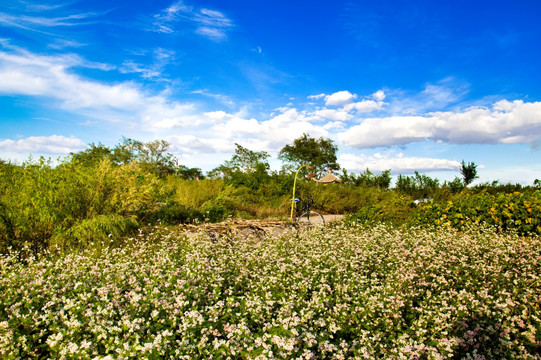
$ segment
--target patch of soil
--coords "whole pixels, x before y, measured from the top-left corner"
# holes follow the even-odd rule
[[[288,221],[272,220],[257,220],[235,219],[229,219],[220,223],[208,224],[208,223],[197,225],[183,225],[184,230],[190,233],[199,233],[203,232],[207,233],[209,237],[216,239],[223,236],[234,237],[238,236],[262,238],[268,236],[280,236],[288,232],[298,231],[300,225],[296,223],[292,223]],[[343,215],[324,215],[326,223],[342,220]]]

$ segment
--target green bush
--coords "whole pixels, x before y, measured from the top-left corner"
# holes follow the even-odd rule
[[[170,201],[159,209],[159,210],[151,214],[147,217],[147,221],[152,224],[160,222],[167,225],[174,225],[191,223],[198,222],[202,221],[205,217],[202,212],[194,209],[190,209],[185,206],[178,203],[174,201]]]
[[[541,234],[541,190],[535,191],[491,194],[486,192],[474,193],[465,192],[453,201],[428,203],[422,205],[412,213],[409,223],[416,226],[434,225],[439,226],[445,226],[457,229],[463,229],[478,224],[486,224],[501,230],[514,230],[521,234],[527,234],[532,233]]]
[[[0,165],[0,252],[20,248],[27,245],[36,253],[49,247],[54,236],[56,245],[61,242],[65,248],[69,248],[69,241],[73,241],[76,247],[88,241],[87,234],[100,234],[105,225],[109,233],[121,234],[112,230],[111,226],[119,225],[119,231],[131,229],[136,217],[157,210],[164,193],[157,176],[142,169],[136,162],[119,166],[105,158],[89,166],[69,159],[54,168],[51,162],[41,158],[38,162],[31,160],[19,166]],[[89,229],[96,225],[95,232]],[[62,241],[58,240],[65,235],[66,239]],[[80,235],[81,239],[74,240]],[[119,219],[124,218],[125,222]]]

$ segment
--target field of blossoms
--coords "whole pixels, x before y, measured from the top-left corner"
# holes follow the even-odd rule
[[[189,235],[160,226],[141,234],[120,247],[61,255],[45,255],[20,262],[15,254],[0,256],[0,359],[41,358],[91,359],[376,359],[541,359],[541,237],[523,237],[509,233],[496,233],[489,230],[447,231],[337,225],[326,229],[261,238],[227,236]]]

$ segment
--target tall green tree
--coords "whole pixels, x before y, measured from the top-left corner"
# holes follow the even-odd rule
[[[321,171],[327,169],[332,171],[339,170],[340,166],[337,162],[337,155],[338,148],[331,139],[326,139],[322,137],[317,139],[309,136],[305,132],[302,136],[294,140],[292,144],[288,144],[281,149],[278,158],[285,162],[284,169],[290,170],[294,170],[305,164],[311,165],[315,171]]]
[[[473,162],[468,162],[467,165],[463,159],[459,168],[460,171],[463,178],[464,187],[465,186],[467,186],[473,182],[473,181],[479,177],[477,174],[477,165]]]

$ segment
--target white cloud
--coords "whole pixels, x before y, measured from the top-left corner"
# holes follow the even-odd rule
[[[0,141],[0,151],[8,153],[22,153],[26,154],[31,153],[35,154],[40,153],[60,155],[68,154],[71,152],[76,152],[84,149],[88,146],[82,141],[74,137],[68,137],[56,135],[46,137],[44,136],[34,136],[17,140],[8,139]]]
[[[87,64],[76,56],[66,56],[52,57],[35,55],[24,51],[14,54],[0,51],[0,93],[23,95],[36,95],[54,98],[61,101],[66,108],[75,109],[94,107],[109,107],[122,109],[138,107],[144,97],[135,84],[127,82],[111,85],[107,85],[94,81],[87,80],[68,72],[69,67],[86,65]]]
[[[361,125],[354,126],[342,133],[338,135],[339,140],[347,146],[351,146],[357,148],[369,148],[383,146],[400,145],[413,142],[421,141],[433,134],[431,130],[432,124],[429,118],[419,117],[401,117],[379,118],[372,118],[364,119]]]
[[[121,73],[139,73],[144,78],[155,78],[160,76],[161,72],[156,68],[149,68],[142,65],[134,62],[130,60],[126,60],[122,65],[120,69]]]
[[[232,115],[226,113],[226,112],[219,110],[221,111],[205,112],[203,115],[210,119],[214,123],[221,123],[228,119],[232,117]]]
[[[349,91],[345,90],[346,91],[341,91],[325,96],[326,105],[329,106],[340,106],[345,105],[351,102],[358,97],[356,96],[358,95],[350,93]]]
[[[273,152],[302,135],[304,133],[308,133],[312,136],[318,137],[322,136],[326,137],[328,134],[326,125],[321,126],[317,126],[311,123],[314,118],[293,108],[277,109],[281,112],[276,114],[266,121],[259,121],[253,118],[246,119],[236,115],[231,115],[224,112],[219,112],[205,113],[206,117],[212,119],[216,124],[207,131],[214,137],[228,141],[232,144],[237,142],[250,145],[254,149],[258,151],[262,150]],[[335,125],[327,128],[340,128],[337,122]]]
[[[425,116],[399,116],[364,119],[360,125],[356,125],[339,135],[339,139],[346,145],[358,148],[368,148],[381,146],[402,145],[427,139],[438,142],[443,142],[457,144],[494,144],[527,143],[532,144],[541,140],[541,102],[525,103],[519,100],[511,102],[505,100],[497,103],[490,108],[471,108],[462,112],[438,112],[430,113]]]
[[[70,71],[74,66],[96,67],[93,63],[88,63],[76,56],[41,56],[24,51],[18,50],[11,53],[0,51],[0,94],[37,96],[55,100],[60,107],[70,111],[79,113],[86,112],[88,116],[94,117],[104,121],[110,121],[114,119],[123,118],[130,121],[132,126],[143,125],[149,131],[179,127],[196,126],[205,123],[206,119],[200,115],[194,105],[190,103],[180,103],[168,100],[164,95],[149,95],[142,91],[139,85],[133,82],[125,82],[108,84],[86,79]]]
[[[165,138],[171,145],[172,150],[184,154],[202,154],[226,152],[232,152],[234,148],[233,144],[229,141],[224,139],[197,137],[193,135],[173,135],[165,137]]]
[[[388,90],[388,93],[384,93],[385,98],[389,98],[388,111],[393,114],[410,115],[418,115],[425,114],[432,111],[441,111],[459,103],[469,91],[469,84],[450,77],[441,80],[433,84],[426,84],[423,91],[416,93],[400,90]],[[372,95],[375,100],[374,96],[378,92]]]
[[[85,19],[96,17],[96,14],[91,13],[83,14],[77,14],[60,17],[45,17],[22,15],[12,15],[0,12],[0,24],[7,26],[20,28],[26,30],[37,30],[41,28],[56,27],[67,27],[84,25],[88,23]]]
[[[323,93],[322,94],[316,95],[311,95],[307,97],[308,99],[312,100],[316,100],[324,98],[327,95]]]
[[[348,112],[355,110],[359,113],[367,113],[379,110],[381,110],[384,104],[381,100],[377,102],[373,100],[363,100],[363,101],[352,103],[347,104],[344,106],[344,110]]]
[[[315,111],[314,115],[318,118],[331,120],[336,121],[345,121],[350,120],[353,116],[346,111],[342,110],[330,109],[321,109],[323,110],[319,110]]]
[[[386,95],[383,90],[379,90],[372,94],[372,98],[378,102],[380,102],[384,100],[386,96]]]
[[[154,31],[164,33],[175,33],[175,23],[180,22],[187,22],[191,24],[195,27],[194,32],[199,35],[206,37],[214,41],[219,41],[224,40],[227,36],[227,31],[234,26],[232,21],[225,15],[221,12],[216,10],[205,8],[195,9],[194,7],[186,5],[181,1],[177,1],[161,12],[154,16]]]
[[[410,173],[414,171],[426,172],[429,171],[457,171],[460,163],[454,160],[443,159],[424,157],[411,157],[405,156],[401,153],[396,155],[392,152],[384,154],[378,153],[370,156],[362,155],[344,154],[339,157],[338,161],[343,168],[352,171],[363,171],[368,168],[372,171],[383,171],[389,169],[394,173]]]

